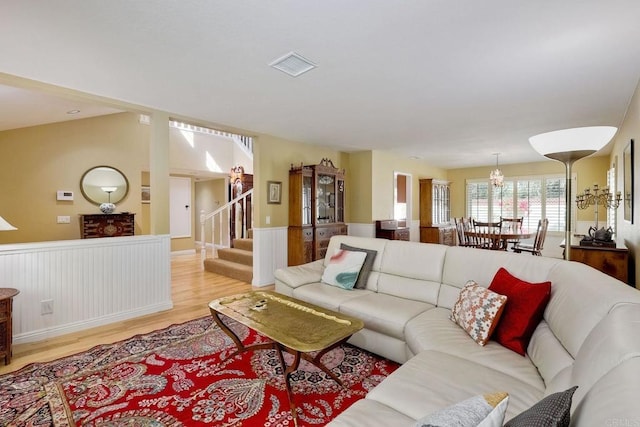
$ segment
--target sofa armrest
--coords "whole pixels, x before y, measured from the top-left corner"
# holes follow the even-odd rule
[[[279,269],[276,270],[274,274],[276,281],[281,283],[291,288],[296,288],[306,284],[320,282],[321,280],[324,269],[324,260],[318,260],[313,262],[297,266],[293,266]]]

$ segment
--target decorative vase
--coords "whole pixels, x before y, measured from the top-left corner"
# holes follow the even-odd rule
[[[111,203],[102,203],[99,208],[100,208],[100,211],[105,214],[111,214],[115,211],[116,207],[115,204]]]

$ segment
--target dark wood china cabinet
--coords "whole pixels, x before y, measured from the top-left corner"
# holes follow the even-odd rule
[[[318,165],[292,165],[289,174],[289,217],[288,240],[288,265],[297,265],[324,258],[330,238],[335,235],[347,235],[347,227],[345,223],[345,194],[344,169],[336,168],[331,160],[324,158]]]

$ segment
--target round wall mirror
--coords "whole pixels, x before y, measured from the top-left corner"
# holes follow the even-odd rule
[[[90,169],[83,174],[80,185],[81,191],[84,197],[89,201],[97,205],[104,203],[112,203],[116,204],[121,201],[127,196],[129,189],[129,184],[125,175],[117,169],[109,166],[98,166]]]

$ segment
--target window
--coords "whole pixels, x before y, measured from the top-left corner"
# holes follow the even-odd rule
[[[497,221],[502,217],[523,217],[523,228],[529,230],[536,230],[538,221],[543,218],[549,219],[549,232],[564,232],[566,211],[565,194],[566,180],[564,176],[556,175],[520,177],[505,177],[503,187],[492,187],[488,180],[468,180],[466,186],[467,193],[466,197],[467,215],[481,221]],[[571,220],[575,224],[575,217]],[[575,190],[575,184],[571,187]],[[576,197],[572,195],[572,200]]]

